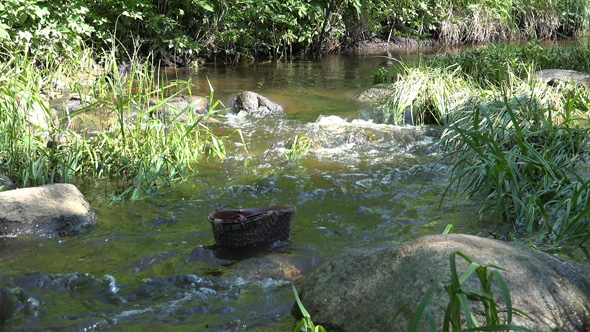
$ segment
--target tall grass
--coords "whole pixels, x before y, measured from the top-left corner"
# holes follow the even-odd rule
[[[566,84],[552,87],[537,81],[533,75],[534,68],[524,61],[512,66],[488,67],[478,79],[460,71],[460,66],[440,67],[421,65],[415,68],[404,67],[392,89],[394,91],[383,108],[384,116],[392,123],[400,123],[408,113],[414,117],[413,123],[432,123],[442,125],[445,130],[439,143],[445,150],[444,158],[453,164],[450,180],[443,197],[453,196],[455,200],[466,197],[482,200],[481,215],[494,216],[497,222],[511,223],[515,230],[541,235],[536,245],[558,245],[568,241],[575,241],[582,244],[590,240],[590,183],[587,176],[577,171],[579,165],[584,164],[590,141],[590,129],[578,121],[589,119],[590,89]],[[463,58],[473,60],[468,68],[486,67],[485,58],[476,59],[470,55]]]
[[[449,44],[455,44],[460,42],[481,43],[487,43],[500,40],[524,38],[529,39],[543,39],[570,36],[588,28],[589,8],[587,0],[577,1],[560,1],[542,0],[538,1],[526,0],[512,0],[506,1],[500,0],[484,1],[466,0],[462,1],[444,1],[439,5],[443,13],[440,25],[440,40]]]
[[[516,230],[525,230],[530,233],[541,231],[545,236],[542,243],[557,244],[576,239],[580,244],[590,240],[590,207],[588,203],[590,183],[575,171],[590,141],[589,129],[579,125],[577,119],[586,116],[587,109],[580,109],[578,105],[585,104],[590,96],[587,90],[571,90],[557,91],[544,85],[530,85],[514,77],[502,91],[472,97],[457,109],[441,140],[454,162],[449,185],[444,195],[464,190],[468,197],[475,197],[483,200],[480,214],[495,215],[497,220],[511,222]]]
[[[9,62],[0,65],[3,69],[0,75],[0,171],[15,179],[19,186],[31,186],[56,182],[83,182],[95,179],[108,178],[115,180],[116,186],[113,190],[116,198],[130,197],[136,199],[154,192],[176,180],[183,178],[199,158],[209,154],[222,159],[225,155],[223,138],[215,136],[205,123],[217,105],[213,100],[213,89],[208,103],[212,106],[206,115],[194,114],[191,104],[184,109],[176,109],[168,104],[169,99],[181,93],[190,94],[190,82],[177,81],[168,83],[165,77],[159,77],[158,66],[148,62],[133,61],[128,75],[120,75],[117,64],[111,54],[107,54],[99,61],[98,70],[102,75],[93,77],[88,85],[73,85],[82,100],[93,100],[74,113],[59,115],[48,107],[48,103],[42,96],[42,88],[48,77],[55,80],[56,76],[36,67],[34,59],[25,55],[15,57]],[[82,127],[75,132],[67,128],[72,118],[82,121]],[[88,129],[99,130],[96,136],[85,136]],[[67,73],[69,69],[56,65],[56,72]],[[186,122],[175,121],[181,116],[186,117]],[[108,120],[95,122],[101,118]]]
[[[472,94],[472,85],[460,76],[460,72],[456,68],[424,67],[412,68],[402,64],[402,72],[398,76],[396,82],[391,86],[392,94],[383,107],[385,121],[394,124],[409,124],[407,120],[411,119],[411,124],[441,124],[446,123],[446,117],[461,103]]]
[[[525,79],[531,71],[555,68],[590,72],[590,45],[582,43],[571,47],[542,47],[536,40],[523,45],[491,44],[485,47],[469,50],[455,54],[438,54],[428,60],[427,66],[440,67],[458,66],[462,77],[474,80],[483,87],[499,87],[514,74],[521,79]]]

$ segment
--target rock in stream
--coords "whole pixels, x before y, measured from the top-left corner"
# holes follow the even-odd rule
[[[590,327],[590,274],[571,263],[530,248],[510,243],[467,235],[437,235],[423,237],[395,247],[370,249],[354,249],[332,258],[311,274],[305,281],[300,291],[302,302],[316,323],[346,331],[407,331],[421,299],[442,271],[444,276],[434,295],[435,300],[440,298],[444,307],[449,299],[441,286],[450,284],[449,254],[459,250],[479,264],[486,265],[493,264],[505,270],[501,272],[508,285],[513,307],[525,312],[531,319],[515,313],[513,323],[523,325],[535,331],[551,331],[556,327],[564,327],[566,331],[588,331]],[[442,327],[443,312],[440,307],[432,305],[431,310],[438,323]],[[479,281],[474,273],[466,282],[469,287],[479,290]],[[484,322],[482,307],[474,306],[472,310],[480,322]],[[458,273],[462,274],[468,265],[463,259],[457,258]],[[494,292],[498,305],[503,308],[504,304],[499,288],[495,288]],[[419,331],[429,331],[424,317]],[[400,315],[392,322],[398,311]]]
[[[43,186],[19,189],[0,192],[0,236],[13,236],[29,234],[34,236],[50,238],[54,237],[75,235],[86,229],[95,225],[97,221],[95,215],[86,199],[74,185],[68,184],[52,184]]]
[[[280,105],[271,101],[267,98],[261,95],[251,91],[245,91],[240,93],[233,98],[231,102],[233,110],[237,113],[237,112],[244,111],[250,114],[257,114],[262,116],[271,115],[283,115],[283,107]]]

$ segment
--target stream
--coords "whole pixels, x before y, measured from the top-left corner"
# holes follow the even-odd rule
[[[371,73],[383,66],[391,66],[392,60],[385,57],[332,55],[319,60],[259,64],[256,68],[218,65],[207,65],[195,71],[185,70],[174,72],[181,79],[191,79],[200,95],[209,95],[209,81],[215,90],[214,97],[226,105],[236,93],[247,90],[255,91],[282,105],[286,116],[266,118],[228,114],[219,116],[222,122],[213,129],[220,133],[242,132],[246,146],[235,133],[227,142],[227,159],[204,158],[195,168],[198,172],[159,196],[140,201],[112,202],[102,182],[82,190],[101,220],[97,228],[76,237],[54,239],[0,238],[0,286],[13,295],[15,315],[0,331],[80,331],[103,330],[138,331],[292,331],[296,320],[290,315],[294,302],[291,281],[297,286],[301,279],[329,257],[352,248],[390,246],[422,235],[442,233],[447,225],[456,220],[458,233],[486,235],[496,229],[493,220],[477,220],[478,201],[440,200],[447,183],[450,167],[440,161],[440,153],[432,146],[439,134],[435,128],[403,127],[379,124],[372,121],[368,106],[355,101],[355,96],[373,85]],[[253,250],[231,250],[216,247],[207,215],[218,208],[245,208],[287,203],[297,208],[290,239]],[[309,154],[291,162],[284,156],[296,135],[310,137],[312,144]],[[419,55],[400,55],[406,62],[419,61]],[[10,296],[0,291],[0,299]]]

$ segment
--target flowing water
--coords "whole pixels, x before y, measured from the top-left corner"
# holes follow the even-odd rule
[[[366,106],[354,101],[354,97],[372,85],[372,72],[392,61],[384,57],[330,56],[321,60],[262,64],[257,67],[206,66],[196,71],[177,72],[180,78],[191,79],[198,93],[209,94],[209,81],[215,89],[215,97],[226,104],[233,95],[244,90],[256,91],[283,105],[285,117],[255,117],[243,115],[222,115],[214,131],[228,134],[239,128],[246,144],[235,133],[228,141],[228,158],[204,160],[195,166],[198,172],[162,195],[137,202],[112,203],[103,184],[83,190],[98,215],[101,224],[90,232],[75,237],[44,240],[21,238],[0,238],[0,302],[12,304],[0,308],[0,323],[7,312],[16,312],[5,326],[0,324],[0,331],[77,331],[100,330],[147,331],[291,331],[294,325],[291,311],[294,301],[291,286],[332,255],[352,248],[388,246],[425,234],[440,234],[455,217],[460,233],[485,234],[495,227],[488,221],[477,221],[477,202],[447,200],[440,204],[440,196],[447,184],[449,167],[443,163],[432,144],[439,133],[433,128],[399,127],[374,123],[369,118]],[[207,215],[216,208],[245,208],[288,203],[297,208],[290,241],[280,242],[254,250],[230,250],[216,247]],[[288,161],[285,155],[296,134],[312,140],[310,152],[298,160]],[[404,61],[419,61],[419,56],[406,56]]]

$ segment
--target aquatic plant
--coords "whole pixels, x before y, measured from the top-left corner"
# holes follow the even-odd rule
[[[510,294],[507,284],[499,271],[504,269],[493,265],[483,266],[473,261],[463,253],[458,251],[450,254],[451,284],[444,286],[449,302],[444,310],[444,316],[442,331],[462,331],[464,326],[468,327],[465,331],[533,331],[527,328],[512,323],[513,311],[527,317],[526,313],[512,307]],[[440,303],[443,299],[433,299],[433,295],[444,275],[445,271],[443,271],[428,290],[419,304],[409,329],[410,332],[417,331],[419,323],[423,315],[426,314],[431,331],[440,331],[429,306],[435,304],[442,307]],[[505,307],[501,308],[496,301],[492,287],[495,279],[504,299]],[[471,309],[476,303],[483,306],[485,314],[485,322],[479,322]],[[456,255],[462,258],[470,264],[465,272],[459,276],[457,269]],[[479,289],[468,288],[465,283],[474,272],[479,280]],[[505,311],[505,317],[499,314]]]
[[[295,332],[299,332],[303,330],[305,331],[318,332],[326,332],[326,329],[319,325],[316,326],[313,322],[310,315],[305,308],[302,303],[299,297],[296,289],[293,283],[292,286],[296,302],[303,316],[303,317],[298,323],[295,327],[293,331]]]
[[[376,71],[373,72],[373,83],[376,84],[386,83],[389,79],[389,72],[385,67],[381,67]]]
[[[292,161],[296,160],[300,158],[308,153],[311,146],[311,139],[305,136],[301,135],[296,135],[291,145],[289,150],[285,154],[285,156],[288,161]]]

